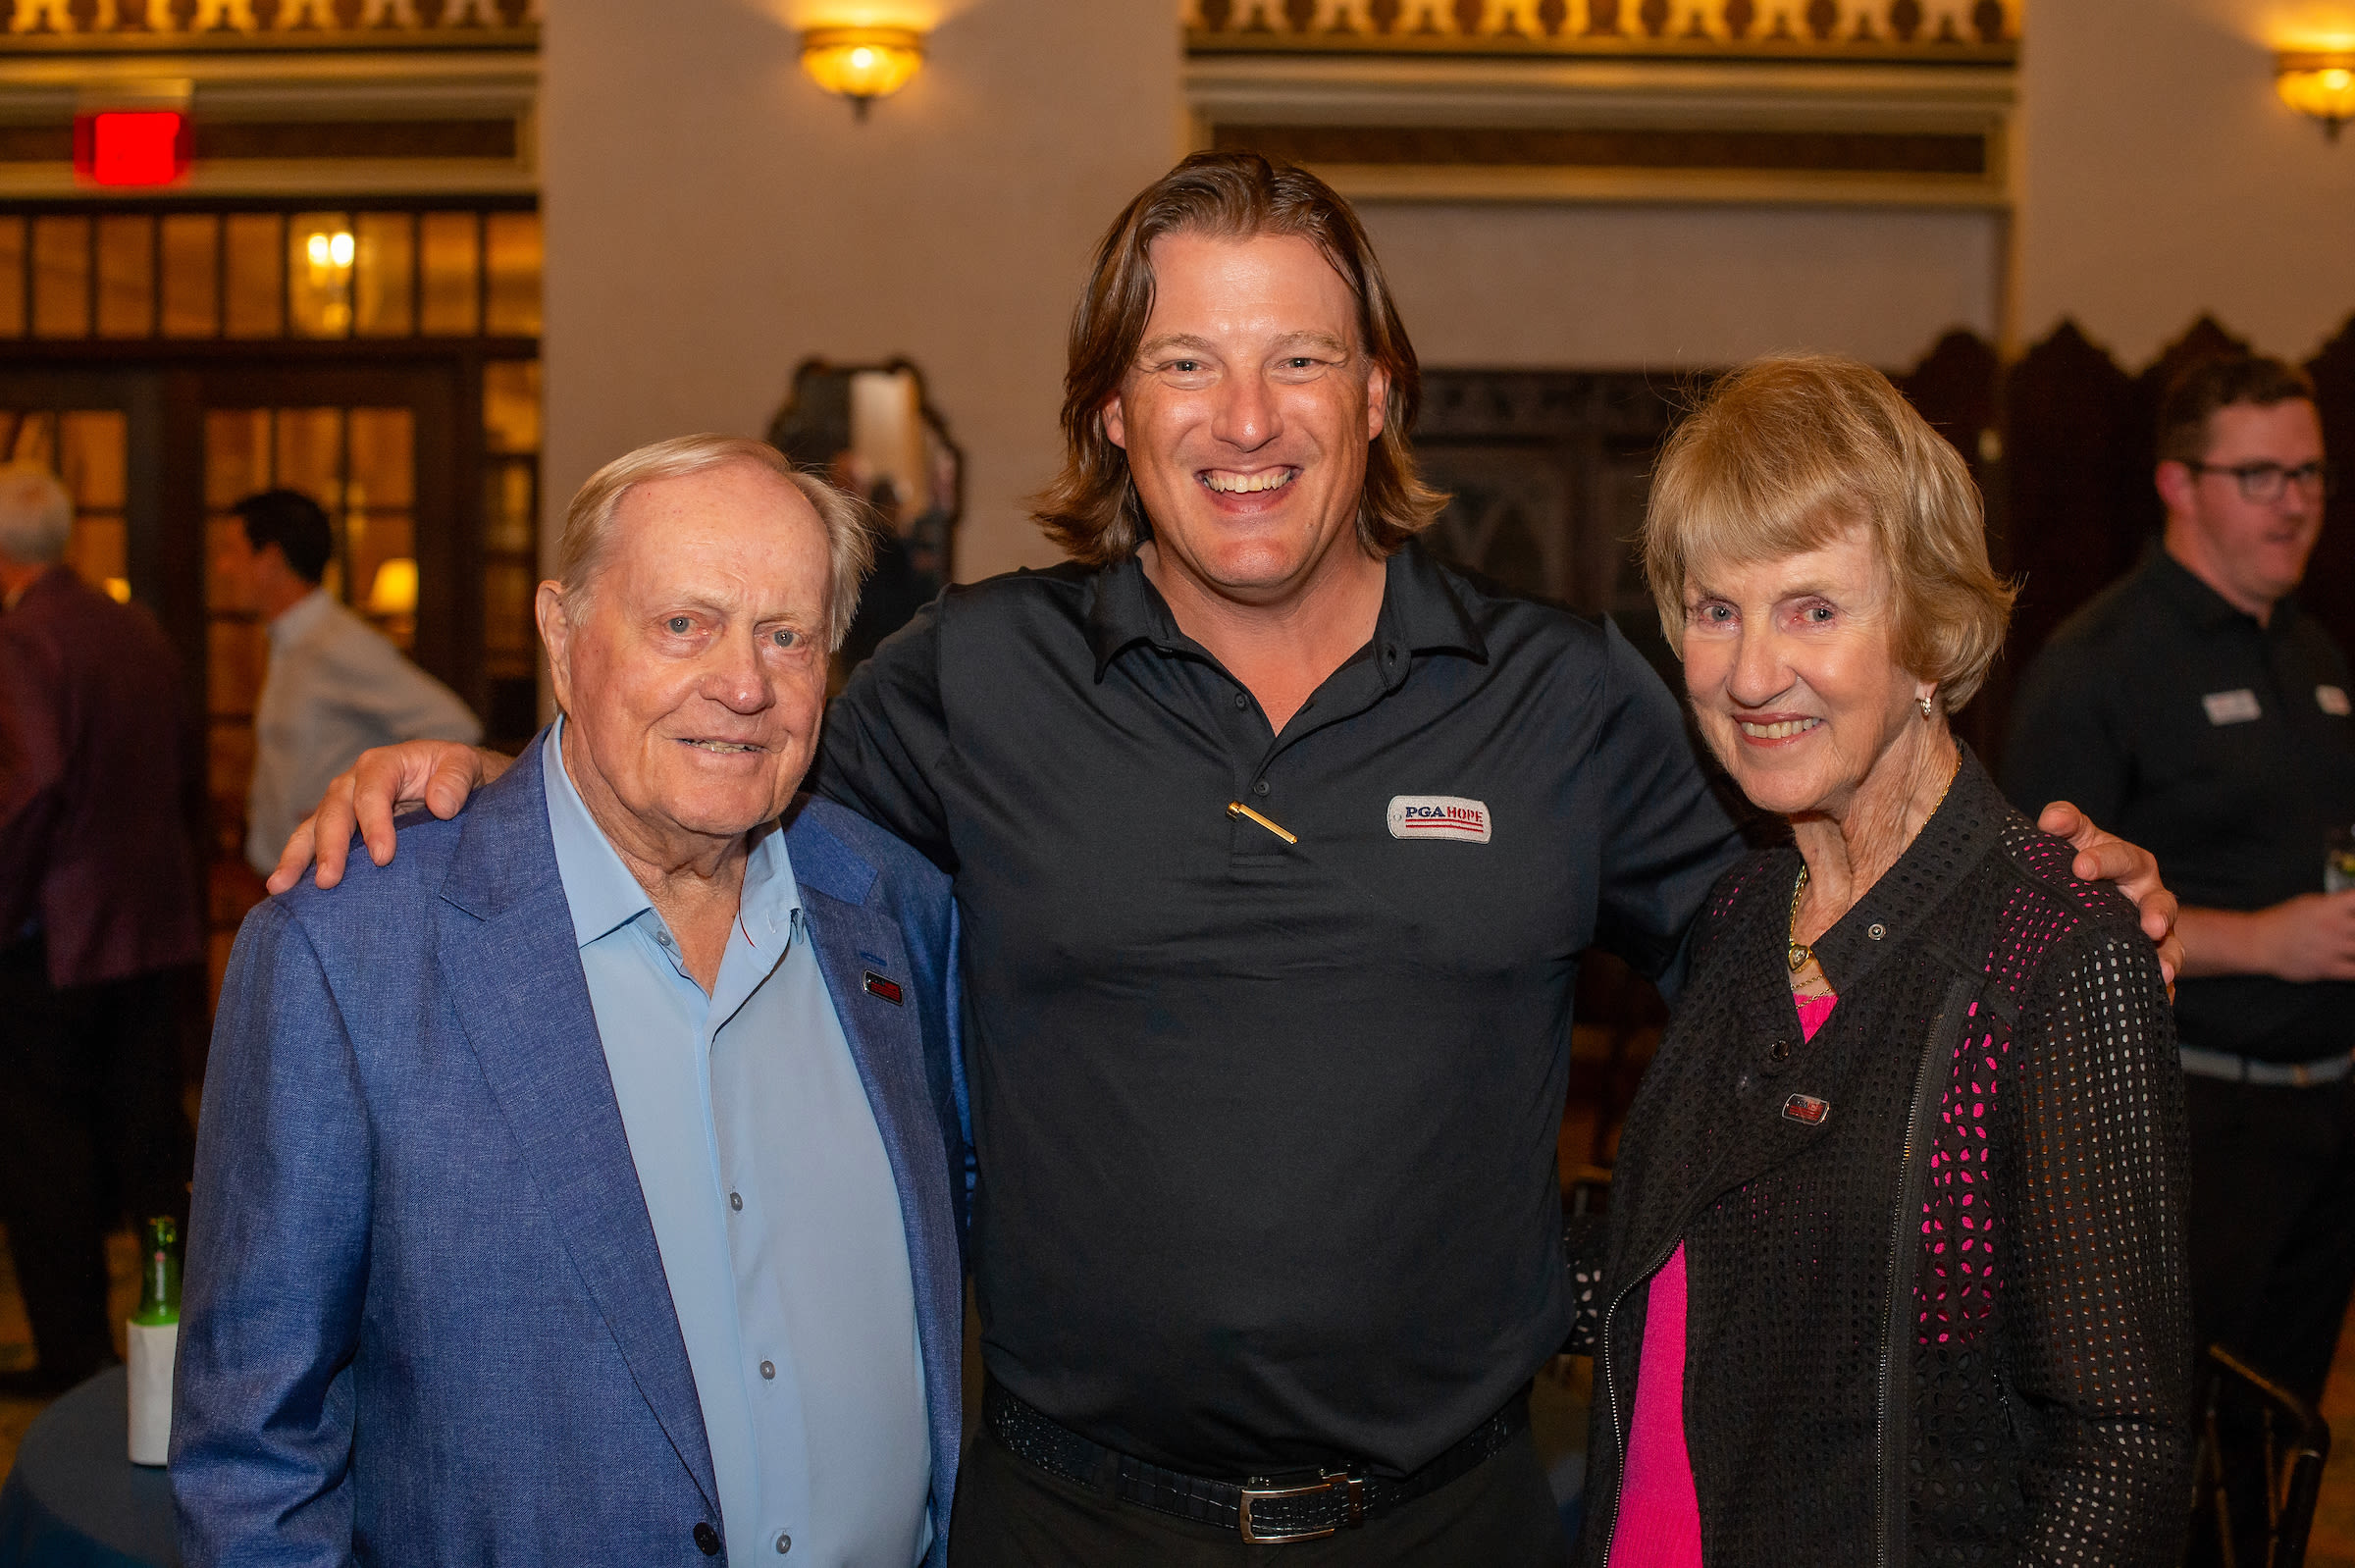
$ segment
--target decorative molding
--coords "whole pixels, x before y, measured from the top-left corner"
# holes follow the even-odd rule
[[[2011,200],[2009,134],[2018,44],[2018,0],[1186,0],[1187,89],[1197,146],[1254,145],[1311,166],[1354,200],[1744,203],[2007,208]]]
[[[259,50],[537,49],[543,0],[0,0],[0,48],[46,53]]]
[[[1484,54],[1534,57],[1861,59],[2009,66],[2016,57],[2021,0],[1184,0],[1182,11],[1188,53],[1377,54],[1430,56]]]

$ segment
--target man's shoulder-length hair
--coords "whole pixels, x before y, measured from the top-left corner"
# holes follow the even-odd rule
[[[1088,284],[1073,319],[1062,421],[1067,445],[1064,471],[1038,499],[1035,519],[1054,542],[1073,558],[1096,566],[1115,563],[1134,552],[1146,530],[1125,453],[1106,434],[1103,415],[1139,349],[1156,293],[1150,252],[1155,239],[1178,233],[1240,238],[1286,235],[1309,240],[1343,279],[1357,302],[1360,345],[1389,381],[1382,433],[1370,446],[1358,522],[1359,539],[1370,551],[1386,557],[1437,518],[1447,497],[1420,482],[1407,437],[1421,400],[1419,364],[1370,242],[1349,204],[1312,174],[1252,152],[1192,154],[1131,201],[1100,241]]]

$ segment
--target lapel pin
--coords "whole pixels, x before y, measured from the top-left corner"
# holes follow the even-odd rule
[[[1829,1103],[1824,1099],[1801,1093],[1792,1093],[1781,1108],[1785,1118],[1808,1126],[1820,1125],[1828,1117]]]
[[[904,1006],[903,990],[899,984],[868,969],[864,975],[864,987],[866,992],[896,1006]]]

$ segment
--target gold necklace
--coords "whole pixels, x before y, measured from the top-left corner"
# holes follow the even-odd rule
[[[1787,960],[1790,971],[1796,977],[1814,958],[1812,946],[1797,939],[1797,919],[1803,898],[1809,881],[1809,871],[1803,859],[1803,865],[1796,881],[1790,907],[1787,939]],[[1962,759],[1958,749],[1955,766],[1929,816],[1934,817],[1946,799],[1959,772]]]

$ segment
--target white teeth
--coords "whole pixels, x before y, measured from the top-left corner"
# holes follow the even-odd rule
[[[1788,738],[1815,728],[1822,721],[1813,718],[1755,725],[1747,721],[1739,721],[1740,727],[1746,735],[1755,738],[1774,739]]]
[[[756,752],[761,748],[750,743],[734,743],[719,741],[688,741],[692,747],[721,754],[734,754]]]
[[[1203,478],[1210,489],[1225,493],[1254,493],[1277,489],[1290,482],[1295,472],[1287,468],[1248,475],[1210,471]]]

